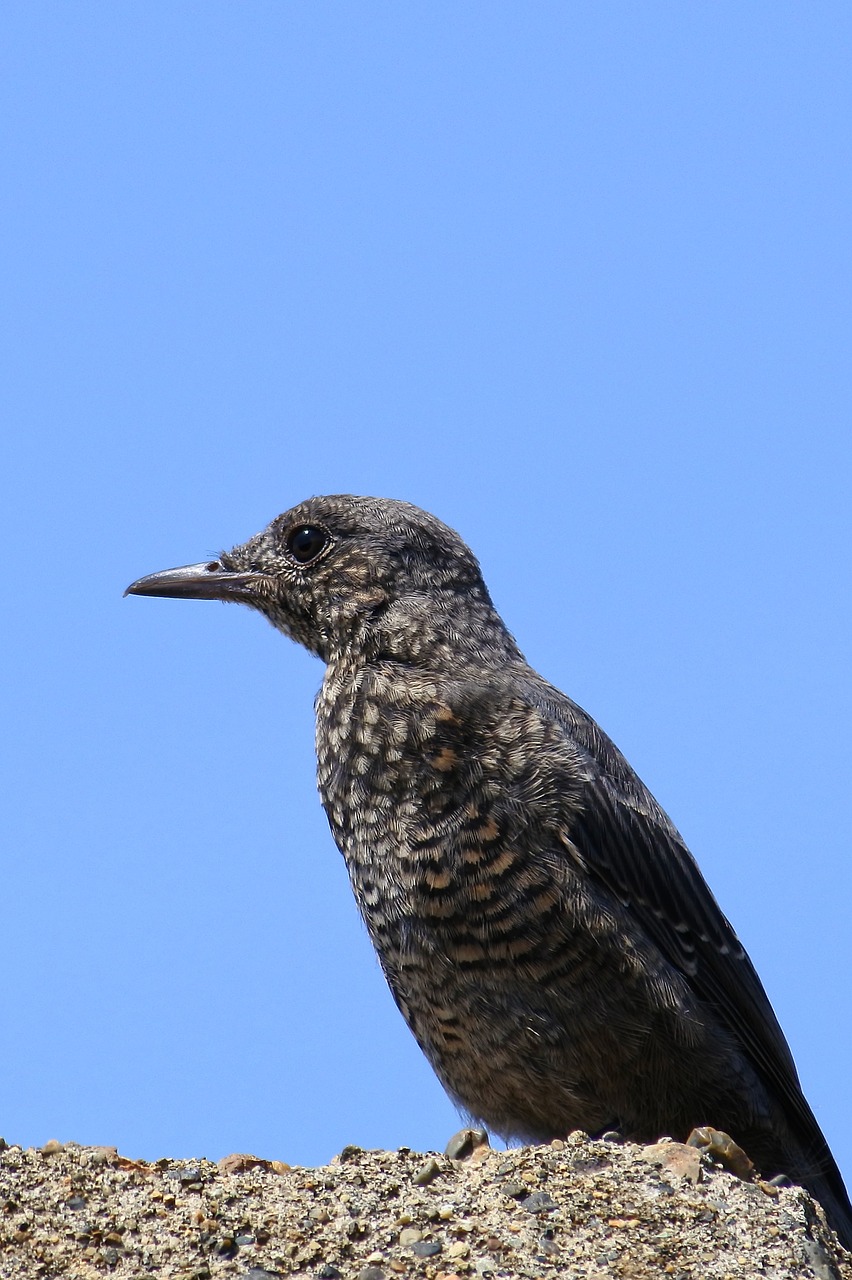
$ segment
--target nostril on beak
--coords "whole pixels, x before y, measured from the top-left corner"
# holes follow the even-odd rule
[[[206,571],[211,572],[215,572],[220,571],[222,567],[220,562],[216,561],[212,561],[207,563],[205,567]]]

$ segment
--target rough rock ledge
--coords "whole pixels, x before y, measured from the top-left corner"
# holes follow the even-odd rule
[[[163,1159],[151,1164],[124,1158],[113,1149],[48,1142],[43,1149],[23,1149],[0,1142],[0,1278],[4,1280],[179,1280],[274,1280],[295,1275],[327,1280],[509,1280],[518,1277],[648,1280],[664,1277],[710,1280],[852,1280],[852,1264],[827,1227],[822,1211],[804,1191],[739,1180],[693,1149],[665,1141],[652,1147],[591,1140],[579,1132],[549,1146],[498,1151],[479,1146],[464,1161],[437,1155],[346,1148],[325,1167],[306,1169],[238,1154],[219,1162]]]

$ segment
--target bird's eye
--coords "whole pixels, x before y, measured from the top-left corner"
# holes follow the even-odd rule
[[[296,527],[289,532],[286,542],[289,553],[301,564],[307,564],[316,559],[329,543],[329,537],[324,529],[314,526],[305,525]]]

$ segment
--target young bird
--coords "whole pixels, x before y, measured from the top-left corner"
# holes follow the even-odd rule
[[[683,1141],[696,1125],[721,1127],[745,1149],[766,1177],[784,1173],[814,1193],[846,1247],[852,1247],[852,1208],[834,1159],[800,1087],[789,1049],[754,968],[674,826],[610,740],[584,711],[530,668],[492,604],[475,557],[455,532],[423,510],[399,501],[344,495],[312,498],[275,519],[263,532],[214,561],[142,577],[127,589],[131,594],[227,600],[248,604],[327,663],[317,707],[318,784],[334,838],[344,857],[356,898],[397,1005],[445,1088],[459,1106],[503,1136],[543,1142],[571,1131],[617,1129],[628,1139],[647,1142],[666,1134]]]

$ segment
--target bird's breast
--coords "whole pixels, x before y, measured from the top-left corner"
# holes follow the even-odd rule
[[[565,875],[554,859],[535,849],[538,816],[516,804],[517,788],[531,790],[523,775],[534,768],[533,744],[525,742],[522,722],[499,738],[474,707],[462,708],[441,681],[391,672],[331,672],[317,703],[318,785],[335,840],[344,856],[358,903],[380,956],[436,953],[470,970],[502,960],[517,963],[553,945],[555,917],[564,917]]]

